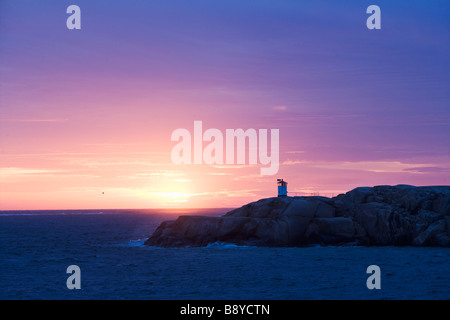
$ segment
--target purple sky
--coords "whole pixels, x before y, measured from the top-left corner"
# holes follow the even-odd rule
[[[205,126],[224,130],[228,128],[280,128],[280,160],[286,164],[279,171],[299,192],[316,191],[342,192],[359,185],[406,183],[415,184],[450,184],[450,1],[445,1],[241,1],[166,1],[39,1],[3,0],[0,5],[0,166],[7,178],[1,187],[0,207],[19,208],[20,198],[32,202],[42,195],[32,186],[28,195],[20,194],[24,187],[34,185],[25,175],[35,169],[49,188],[40,206],[53,206],[51,200],[56,194],[67,202],[65,186],[79,195],[83,187],[94,192],[107,188],[142,190],[154,190],[150,182],[132,185],[118,177],[132,176],[131,168],[112,167],[96,180],[81,180],[82,175],[97,176],[86,163],[103,163],[115,153],[114,163],[136,162],[137,157],[124,155],[139,154],[139,159],[167,165],[163,170],[190,176],[179,180],[210,181],[199,173],[193,178],[192,167],[170,167],[170,133],[177,128],[191,128],[194,120],[203,120]],[[266,196],[269,179],[231,186],[221,180],[216,190],[250,190],[248,199]],[[372,4],[380,5],[382,14],[382,30],[367,30],[365,9]],[[66,29],[66,7],[72,4],[80,5],[82,13],[82,30]],[[235,181],[259,171],[231,172],[229,179]],[[70,171],[71,175],[58,182],[52,170]],[[191,186],[191,194],[205,194],[199,186]],[[126,198],[117,206],[126,206],[134,198]],[[139,206],[155,206],[151,198],[147,204],[143,199]],[[209,203],[198,200],[191,205],[205,206]],[[100,206],[94,199],[91,205]]]

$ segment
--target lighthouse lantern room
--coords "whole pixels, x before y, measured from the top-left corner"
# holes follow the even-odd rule
[[[277,179],[278,191],[278,197],[286,197],[287,195],[287,185],[288,183],[282,179]]]

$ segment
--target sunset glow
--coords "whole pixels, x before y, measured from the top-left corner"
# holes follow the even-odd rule
[[[65,24],[67,4],[46,0],[0,3],[0,210],[23,209],[166,208],[237,207],[264,197],[276,196],[276,178],[283,178],[289,182],[288,191],[293,195],[336,195],[356,187],[392,184],[433,185],[450,185],[450,45],[447,1],[434,1],[425,9],[407,1],[378,1],[386,13],[382,30],[370,31],[365,27],[365,8],[354,3],[345,5],[345,10],[337,3],[320,9],[318,4],[300,1],[288,6],[275,2],[223,2],[197,1],[145,2],[76,1],[83,9],[82,30],[68,30]],[[171,159],[171,152],[176,143],[171,140],[171,133],[178,128],[193,130],[194,121],[202,121],[204,129],[279,129],[280,168],[275,176],[260,175],[261,164],[185,164],[175,165]],[[434,22],[420,27],[421,15]],[[407,3],[409,15],[401,14]]]

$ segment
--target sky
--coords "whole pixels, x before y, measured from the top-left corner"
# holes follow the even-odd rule
[[[408,184],[415,185],[450,185],[450,2],[446,0],[347,1],[241,0],[132,0],[128,1],[80,0],[0,0],[0,210],[46,209],[238,207],[252,201],[277,195],[276,178],[285,178],[290,195],[315,195],[334,196],[360,186]],[[172,132],[181,127],[194,133],[194,121],[202,121],[204,129],[274,129],[279,129],[279,172],[275,175],[260,175],[261,164],[173,164],[171,152],[177,142],[171,141]],[[66,8],[74,3],[81,8],[81,30],[68,30]],[[368,30],[366,8],[374,3],[381,8],[381,30]]]

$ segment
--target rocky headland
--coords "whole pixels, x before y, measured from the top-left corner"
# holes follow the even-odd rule
[[[262,199],[233,210],[220,217],[196,216],[180,216],[176,220],[163,222],[144,244],[148,245],[167,247],[204,246],[215,242],[223,242],[241,245],[260,246],[288,246],[327,245],[364,245],[381,246],[385,245],[404,246],[439,246],[450,247],[450,186],[437,186],[417,187],[406,185],[389,186],[360,187],[332,198],[320,197],[278,197]]]

